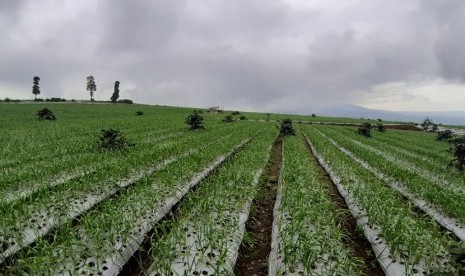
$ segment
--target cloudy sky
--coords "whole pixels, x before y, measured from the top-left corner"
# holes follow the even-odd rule
[[[0,98],[32,98],[32,78],[36,75],[40,77],[41,97],[64,97],[68,99],[86,99],[90,97],[86,89],[86,76],[93,75],[97,84],[96,99],[107,100],[111,97],[115,80],[121,81],[120,96],[142,103],[199,107],[218,106],[229,109],[282,112],[311,113],[312,107],[337,103],[355,104],[371,108],[398,111],[465,111],[465,0],[260,0],[98,0],[0,0]]]

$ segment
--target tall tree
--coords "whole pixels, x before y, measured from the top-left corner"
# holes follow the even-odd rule
[[[94,101],[93,96],[94,93],[97,89],[96,82],[95,84],[94,77],[92,75],[87,77],[87,91],[91,92],[90,93],[91,99],[91,101]]]
[[[39,85],[40,77],[36,76],[34,76],[33,79],[33,83],[32,92],[35,96],[35,100],[37,99],[37,95],[41,94],[40,93],[40,89]]]
[[[118,81],[116,81],[114,87],[114,92],[112,96],[111,97],[111,101],[115,104],[119,97],[119,86],[120,82]]]

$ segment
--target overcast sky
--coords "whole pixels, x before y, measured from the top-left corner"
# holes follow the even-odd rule
[[[40,77],[41,98],[64,97],[68,99],[90,99],[86,88],[86,76],[93,75],[97,85],[96,100],[110,100],[115,80],[120,81],[120,98],[129,98],[139,103],[201,107],[218,106],[229,109],[282,112],[311,113],[312,107],[335,103],[346,103],[387,110],[432,111],[465,111],[465,0],[270,0],[98,0],[0,0],[0,98],[32,98],[32,78],[36,75]]]

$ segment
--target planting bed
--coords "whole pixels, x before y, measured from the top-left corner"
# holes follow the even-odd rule
[[[184,119],[192,113],[191,109],[134,105],[76,104],[1,104],[4,113],[0,120],[2,146],[0,153],[0,275],[300,275],[456,275],[463,270],[451,248],[463,246],[465,239],[465,179],[464,174],[446,164],[452,159],[447,142],[437,142],[435,134],[391,129],[384,133],[372,130],[372,138],[361,137],[352,126],[363,121],[323,118],[318,119],[291,116],[291,120],[309,122],[295,126],[297,136],[277,136],[281,115],[245,114],[252,119],[223,123],[224,115],[203,113],[205,129],[190,131]],[[124,151],[109,152],[99,149],[97,138],[103,128],[120,130],[133,146]],[[58,119],[52,122],[37,120],[35,113],[45,107],[52,109]],[[136,116],[136,111],[142,111],[145,116]]]

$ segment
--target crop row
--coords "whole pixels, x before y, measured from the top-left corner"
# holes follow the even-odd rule
[[[388,186],[397,191],[409,200],[418,208],[427,214],[437,222],[437,223],[457,236],[460,240],[465,241],[465,227],[456,219],[447,216],[441,210],[415,195],[410,192],[406,185],[387,175],[372,166],[364,160],[357,157],[355,153],[348,150],[340,145],[332,139],[321,133],[329,141],[340,150],[355,161],[357,162],[363,167],[374,174],[379,179],[383,181]]]
[[[62,164],[40,164],[36,169],[38,173],[23,171],[21,175],[14,174],[10,174],[5,177],[11,180],[2,179],[0,186],[3,195],[0,199],[0,203],[8,203],[14,201],[18,198],[24,197],[46,188],[60,185],[76,177],[80,176],[83,172],[87,173],[92,172],[104,172],[106,176],[118,177],[116,175],[107,173],[120,171],[120,175],[128,174],[130,170],[137,168],[144,168],[170,155],[179,154],[179,151],[186,151],[198,138],[205,137],[208,139],[209,132],[201,133],[197,135],[190,135],[186,132],[181,136],[172,137],[176,132],[158,138],[157,142],[143,147],[137,147],[126,153],[93,153],[91,157],[76,157],[72,165],[65,162]],[[231,132],[234,127],[230,126],[218,127],[216,131],[220,134],[227,135],[226,133]],[[166,140],[169,142],[161,143]]]
[[[112,194],[142,179],[145,175],[149,175],[184,157],[198,151],[195,147],[201,148],[218,139],[210,133],[200,133],[193,136],[185,137],[180,145],[158,152],[159,156],[150,163],[146,164],[140,161],[138,168],[131,163],[125,164],[128,169],[119,168],[111,174],[107,171],[75,179],[50,191],[45,190],[26,201],[21,201],[5,205],[1,212],[0,240],[2,244],[2,257],[7,257],[45,234],[51,229],[79,215]],[[228,137],[220,130],[216,135],[224,139]]]
[[[118,196],[107,199],[99,207],[79,217],[78,226],[72,227],[68,224],[62,224],[56,232],[54,241],[50,243],[37,240],[37,246],[21,252],[20,257],[13,260],[13,269],[24,271],[40,271],[39,266],[48,270],[42,274],[55,273],[82,273],[113,271],[119,266],[118,257],[122,251],[135,250],[134,241],[140,242],[141,237],[165,214],[174,203],[174,199],[178,199],[193,185],[211,169],[223,161],[225,157],[218,157],[218,153],[225,152],[251,131],[246,128],[242,135],[237,135],[233,138],[209,146],[202,151],[191,154],[177,161],[175,165],[168,166],[155,174],[144,175],[132,188],[121,191]],[[44,265],[51,261],[57,265]],[[137,235],[139,239],[133,239]]]
[[[347,135],[342,135],[336,131],[331,131],[323,128],[320,130],[330,135],[330,137],[369,164],[391,179],[390,182],[396,182],[405,187],[419,198],[425,200],[443,212],[447,215],[457,219],[463,224],[465,221],[465,202],[462,200],[465,193],[462,182],[457,182],[446,173],[440,174],[440,172],[429,172],[421,168],[422,164],[420,162],[416,163],[411,163],[407,161],[400,156],[383,151],[379,146],[373,145],[367,145],[354,139]],[[377,141],[371,141],[374,145]]]
[[[68,170],[73,167],[80,167],[90,166],[94,164],[111,162],[116,159],[126,159],[148,153],[147,149],[157,148],[161,141],[178,137],[189,136],[188,132],[184,127],[168,130],[151,131],[140,135],[128,135],[129,140],[137,144],[129,153],[121,154],[106,154],[102,153],[98,150],[97,139],[97,133],[89,137],[79,136],[80,142],[76,142],[63,140],[58,145],[54,144],[49,141],[42,143],[49,149],[73,149],[71,152],[59,153],[55,156],[47,151],[32,150],[28,152],[28,158],[19,159],[18,163],[10,167],[3,167],[0,172],[0,188],[6,185],[13,185],[30,181],[37,181],[45,178],[50,174],[56,174]],[[228,125],[217,126],[217,130],[231,128],[234,126]],[[44,158],[34,159],[34,156],[43,154]]]
[[[330,188],[327,183],[323,182],[317,172],[316,167],[300,136],[284,139],[283,152],[283,161],[274,216],[274,223],[272,249],[270,256],[270,275],[338,275],[342,274],[349,275],[361,274],[360,261],[351,255],[351,253],[343,243],[343,233],[340,227],[340,221],[344,214],[336,208],[330,197]]]
[[[173,221],[168,227],[169,233],[152,243],[152,257],[153,263],[146,273],[152,275],[201,275],[233,275],[233,270],[238,254],[238,250],[243,238],[245,227],[245,223],[249,215],[251,203],[257,192],[257,185],[267,160],[271,143],[276,134],[274,130],[270,128],[255,138],[227,164],[210,178],[201,182],[198,191],[187,199],[180,207],[178,211],[182,216],[181,220]]]
[[[315,127],[305,127],[305,131],[316,154],[329,171],[341,194],[345,198],[346,202],[376,253],[379,262],[386,273],[391,275],[442,272],[455,270],[450,260],[448,249],[455,242],[448,236],[443,234],[438,227],[432,220],[418,216],[408,203],[395,191],[388,187],[368,170],[338,149],[319,133]]]

